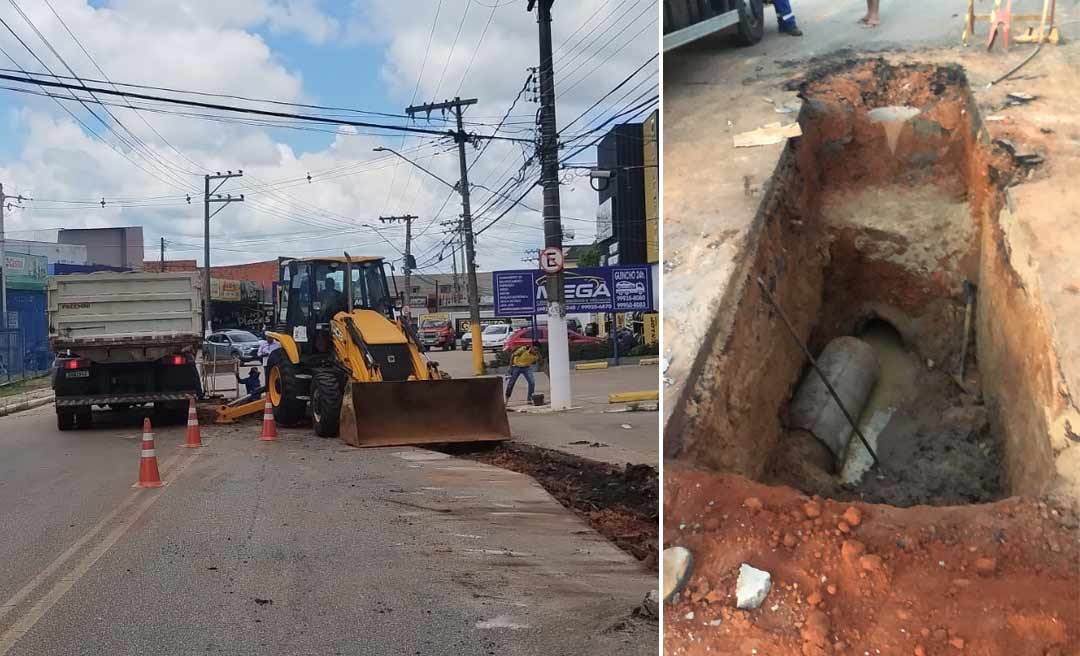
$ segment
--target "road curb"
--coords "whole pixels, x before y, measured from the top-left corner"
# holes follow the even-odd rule
[[[54,402],[54,395],[50,394],[46,396],[31,398],[0,406],[0,417],[16,412],[40,407]]]

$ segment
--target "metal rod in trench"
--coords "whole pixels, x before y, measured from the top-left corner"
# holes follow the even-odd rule
[[[880,467],[880,462],[876,454],[846,408],[833,387],[813,356],[798,336],[794,328],[772,295],[763,279],[758,276],[757,281],[766,298],[778,314],[794,340],[802,350],[815,370],[821,378],[836,403],[839,407],[873,460],[875,465]]]

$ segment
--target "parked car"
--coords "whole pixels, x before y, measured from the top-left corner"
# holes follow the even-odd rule
[[[424,346],[430,349],[439,348],[443,350],[455,350],[456,346],[455,334],[449,321],[445,319],[434,319],[421,316],[420,321],[420,339]]]
[[[222,330],[210,334],[204,343],[205,358],[214,360],[229,359],[239,360],[242,364],[251,361],[259,361],[260,339],[250,332],[241,330]]]
[[[481,336],[482,340],[482,346],[484,350],[500,350],[505,346],[506,342],[514,331],[510,325],[501,323],[489,325],[485,328]]]
[[[540,344],[546,344],[548,340],[548,326],[541,326],[537,328],[525,327],[513,332],[506,341],[503,350],[511,352],[521,346],[531,344],[534,340]],[[593,337],[588,337],[572,330],[568,330],[568,339],[571,346],[578,344],[601,344],[604,340]]]

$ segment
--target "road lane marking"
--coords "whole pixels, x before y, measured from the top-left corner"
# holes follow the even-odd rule
[[[17,619],[11,627],[0,636],[0,656],[6,655],[22,636],[29,632],[33,627],[139,519],[163,493],[165,488],[155,488],[147,492],[146,496],[133,513],[126,515],[115,528],[66,574],[61,577],[27,612]],[[3,605],[0,609],[0,620],[65,564],[74,554],[122,512],[132,505],[144,491],[140,490],[130,495],[118,506],[70,547]],[[175,480],[199,454],[180,453],[172,456],[163,465],[169,480]],[[173,464],[184,456],[188,457],[173,468]]]

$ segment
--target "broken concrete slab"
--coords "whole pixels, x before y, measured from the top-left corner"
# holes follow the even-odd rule
[[[771,577],[770,573],[753,567],[745,563],[740,566],[739,575],[736,586],[736,592],[737,608],[747,610],[756,609],[763,603],[771,588]]]

